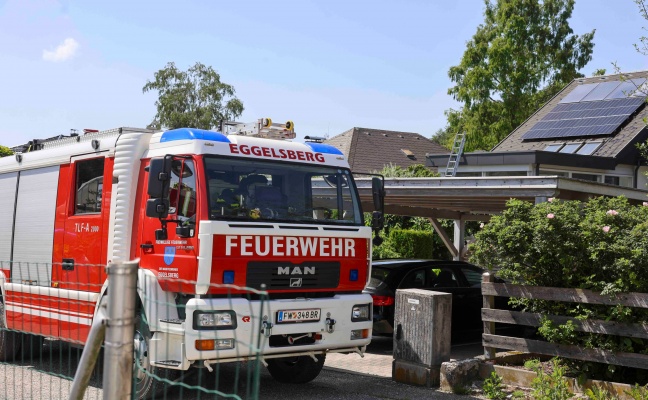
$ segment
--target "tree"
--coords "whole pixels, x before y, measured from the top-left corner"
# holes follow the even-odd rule
[[[488,150],[494,146],[574,78],[583,77],[578,71],[590,61],[594,44],[593,39],[595,30],[580,36],[574,35],[568,21],[572,13],[575,0],[495,0],[485,0],[485,19],[469,42],[459,64],[450,68],[449,77],[456,84],[447,91],[456,100],[464,104],[459,110],[447,110],[448,125],[445,129],[453,139],[458,130],[467,132],[465,150],[470,151],[479,149]]]
[[[8,147],[1,145],[0,146],[0,158],[14,154],[14,152]]]
[[[233,86],[221,82],[220,76],[212,67],[208,67],[198,62],[186,71],[179,70],[173,62],[169,62],[166,67],[156,72],[154,80],[146,83],[143,88],[144,93],[153,90],[158,91],[159,97],[155,104],[158,112],[149,127],[157,130],[163,127],[171,129],[185,127],[211,129],[217,126],[220,120],[232,120],[240,116],[244,109],[243,104],[238,98],[234,97],[235,91]]]

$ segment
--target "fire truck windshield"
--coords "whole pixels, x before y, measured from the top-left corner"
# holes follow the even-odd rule
[[[363,225],[363,220],[353,180],[348,170],[339,168],[313,165],[290,164],[264,161],[226,159],[206,156],[205,161],[206,175],[208,179],[208,189],[207,194],[210,207],[210,219],[261,221],[267,220],[303,223],[357,225]]]

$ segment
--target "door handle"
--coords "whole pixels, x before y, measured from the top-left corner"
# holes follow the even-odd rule
[[[73,271],[74,269],[74,259],[66,258],[68,259],[64,258],[62,262],[62,270],[67,271]]]

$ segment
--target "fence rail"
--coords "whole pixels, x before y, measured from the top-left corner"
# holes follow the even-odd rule
[[[620,305],[637,308],[648,308],[648,293],[626,293],[608,296],[589,290],[530,286],[495,283],[491,274],[485,273],[482,280],[482,292],[483,298],[482,319],[484,326],[482,341],[484,348],[484,353],[487,358],[494,358],[496,349],[505,349],[567,358],[584,361],[603,363],[635,368],[648,369],[648,355],[586,348],[581,346],[551,343],[537,340],[495,335],[494,323],[502,323],[538,327],[544,317],[556,324],[564,324],[571,320],[575,331],[644,339],[648,339],[648,323],[626,323],[596,320],[578,320],[572,317],[495,309],[494,300],[495,296],[521,298],[562,302],[615,306]]]
[[[228,359],[237,362],[218,363],[220,354],[209,365],[200,361],[177,361],[171,357],[183,353],[185,348],[184,324],[191,324],[190,318],[186,320],[188,300],[193,300],[196,296],[171,296],[159,287],[160,282],[180,288],[195,287],[195,281],[154,277],[150,271],[139,269],[136,261],[106,265],[75,264],[73,274],[65,275],[59,264],[0,261],[0,400],[41,399],[114,399],[118,398],[195,399],[210,397],[253,400],[258,398],[260,373],[262,362],[260,355],[261,341],[265,340],[260,330],[267,295],[266,291],[228,285],[211,285],[210,290],[218,290],[222,300],[230,310],[245,299],[254,298],[255,302],[246,313],[250,328],[246,330],[200,331],[191,340],[191,346],[196,342],[230,343],[235,349]],[[156,353],[170,356],[156,361],[149,358],[154,345]],[[170,314],[178,315],[175,320],[163,317]],[[142,391],[141,381],[148,382]]]

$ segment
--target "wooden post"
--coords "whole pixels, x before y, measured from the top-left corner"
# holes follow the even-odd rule
[[[483,295],[483,308],[488,309],[493,309],[495,300],[494,296],[490,295]],[[495,333],[495,323],[493,322],[484,321],[483,324],[484,335],[490,335]],[[495,348],[489,347],[484,346],[484,354],[487,359],[491,359],[495,358]],[[483,274],[482,280],[482,284],[487,283],[493,283],[493,276],[487,272]]]

